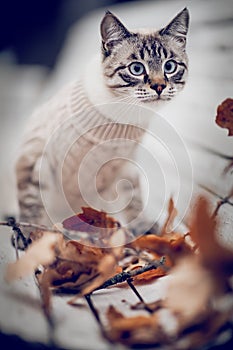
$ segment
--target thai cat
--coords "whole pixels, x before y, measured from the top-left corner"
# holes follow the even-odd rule
[[[20,215],[20,221],[43,224],[47,225],[80,211],[81,206],[90,206],[105,210],[113,216],[123,212],[128,227],[138,228],[143,220],[143,204],[141,200],[140,182],[134,168],[131,172],[128,166],[133,158],[137,145],[141,140],[153,110],[173,99],[185,86],[188,70],[188,60],[186,52],[186,39],[189,22],[189,13],[185,7],[167,26],[159,30],[128,30],[116,16],[108,11],[102,20],[100,28],[102,40],[102,50],[101,57],[92,61],[82,79],[71,83],[35,112],[29,123],[17,162],[16,169]],[[53,207],[62,206],[58,216],[53,216]],[[116,191],[116,185],[122,178],[125,179]],[[137,113],[140,109],[144,113]]]

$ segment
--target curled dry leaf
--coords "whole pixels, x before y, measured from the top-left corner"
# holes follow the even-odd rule
[[[118,261],[122,255],[123,246],[111,246],[114,244],[124,244],[124,231],[120,229],[114,232],[109,242],[110,248],[106,249],[97,247],[93,247],[76,241],[68,241],[56,257],[56,259],[53,264],[47,267],[42,274],[38,276],[41,291],[46,309],[50,309],[50,289],[58,289],[61,291],[66,291],[71,290],[76,291],[76,296],[69,301],[70,304],[74,303],[77,297],[90,293],[104,283],[105,281],[121,271],[118,265]]]
[[[124,344],[129,346],[134,345],[155,345],[163,342],[166,337],[161,328],[158,322],[158,319],[156,314],[149,316],[144,316],[126,317],[115,308],[111,305],[108,309],[106,314],[109,326],[107,330],[106,335],[111,342],[120,342]]]
[[[173,235],[166,237],[151,235],[142,236],[134,242],[132,244],[133,247],[140,249],[146,250],[150,252],[153,252],[159,255],[160,257],[164,255],[173,262],[175,262],[176,256],[180,256],[184,254],[190,254],[193,250],[189,243],[186,242],[186,237],[180,234],[174,233]]]
[[[62,222],[64,228],[68,230],[75,231],[91,233],[97,233],[102,232],[103,235],[106,236],[114,229],[118,229],[120,225],[118,221],[111,217],[107,215],[107,213],[103,211],[99,211],[89,207],[82,207],[82,213],[73,216],[66,219]],[[102,230],[98,230],[101,228]]]
[[[166,236],[164,235],[169,234],[173,232],[172,226],[174,225],[174,222],[178,214],[178,212],[176,208],[175,207],[174,202],[172,196],[169,200],[168,207],[168,214],[167,219],[166,219],[164,224],[161,230],[161,236]]]
[[[160,236],[154,234],[150,234],[142,236],[138,238],[128,246],[136,250],[139,258],[139,261],[135,264],[129,265],[128,269],[132,269],[140,267],[144,264],[149,261],[158,260],[163,256],[165,256],[165,262],[164,266],[159,268],[155,270],[148,271],[142,274],[135,277],[135,281],[142,283],[145,283],[151,281],[155,278],[157,278],[165,275],[167,270],[173,266],[176,260],[185,254],[190,254],[193,252],[193,248],[186,238],[186,235],[173,231],[172,228],[175,219],[177,215],[177,211],[174,205],[173,199],[171,198],[168,204],[168,216],[162,229]]]
[[[214,338],[225,324],[233,318],[233,293],[228,278],[233,274],[232,263],[233,255],[231,251],[221,246],[218,242],[216,236],[216,223],[210,214],[209,204],[205,198],[199,198],[191,222],[191,237],[200,249],[195,254],[185,249],[185,254],[180,254],[179,259],[175,259],[167,281],[167,288],[163,300],[156,301],[154,311],[149,317],[126,317],[113,308],[108,309],[107,316],[109,323],[108,336],[111,340],[132,346],[137,346],[151,344],[168,345],[172,343],[173,349],[196,349]],[[149,237],[150,244],[160,252],[166,250],[168,246],[171,252],[171,247],[164,241],[158,243],[154,238]],[[144,248],[148,242],[142,240],[139,245]]]
[[[110,249],[106,251],[102,249],[105,255],[95,263],[96,273],[95,278],[89,281],[87,281],[91,283],[82,283],[80,290],[81,295],[85,295],[90,293],[96,289],[104,283],[108,279],[112,277],[117,273],[121,272],[121,268],[119,267],[118,262],[122,256],[123,247],[125,242],[125,235],[123,229],[119,229],[118,231],[115,231],[109,241]],[[71,299],[71,303],[77,298]],[[87,260],[87,266],[89,263]]]
[[[213,219],[210,213],[210,206],[208,202],[204,197],[200,197],[196,206],[196,210],[195,215],[192,216],[190,220],[190,235],[192,239],[196,244],[199,248],[200,252],[200,258],[203,264],[217,273],[221,270],[221,274],[233,274],[233,251],[228,248],[224,247],[218,242],[217,233],[217,218]]]
[[[152,269],[139,274],[133,277],[133,281],[137,284],[144,284],[152,282],[153,280],[163,276],[166,275],[167,270],[169,266],[169,262],[165,260],[164,264],[159,267],[155,268],[157,269]],[[139,261],[137,263],[129,265],[127,269],[124,271],[132,271],[136,270],[145,266],[145,260],[141,259],[139,259]],[[152,260],[154,261],[155,260],[159,261],[160,260],[159,257],[157,259],[155,255],[154,256]]]
[[[216,122],[220,127],[228,129],[228,136],[233,136],[233,100],[232,98],[228,98],[225,100],[218,106],[217,111]]]
[[[94,245],[98,247],[103,247],[108,248],[112,246],[119,245],[117,242],[112,245],[110,241],[113,236],[114,236],[114,232],[118,232],[118,238],[121,226],[119,222],[105,212],[96,210],[92,208],[86,207],[82,207],[82,213],[76,215],[65,219],[62,223],[62,230],[68,230],[68,237],[74,239],[89,241],[89,245]],[[124,242],[133,240],[133,236],[130,231],[124,228]],[[63,233],[67,234],[67,232]]]
[[[194,256],[190,257],[186,257],[180,260],[175,267],[171,270],[169,283],[168,284],[168,291],[163,303],[163,307],[169,310],[173,316],[175,316],[177,320],[177,326],[176,333],[180,333],[184,329],[203,321],[209,313],[211,308],[209,304],[210,301],[213,296],[221,295],[224,291],[223,287],[211,272],[200,264],[198,257]]]
[[[108,217],[105,213],[99,211],[97,215],[95,210],[91,210],[91,208],[84,208],[85,220],[90,221],[90,217],[96,217],[95,224],[101,227],[105,224],[111,228],[115,227],[111,232],[111,236],[104,238],[108,248],[103,248],[96,246],[91,246],[91,239],[83,238],[81,242],[72,240],[66,241],[62,234],[58,234],[47,232],[37,232],[32,233],[31,238],[33,242],[26,252],[16,263],[10,264],[7,268],[6,277],[9,281],[15,278],[24,276],[29,274],[33,274],[38,265],[43,265],[43,272],[37,275],[37,279],[43,302],[44,310],[47,316],[50,314],[51,290],[58,289],[65,291],[70,290],[76,291],[80,296],[91,292],[112,276],[122,271],[118,265],[118,261],[122,256],[123,245],[125,244],[125,231],[120,228],[116,229],[116,226],[114,219]]]
[[[13,280],[27,276],[33,274],[38,265],[47,265],[51,264],[54,260],[56,255],[56,247],[59,247],[63,239],[62,235],[48,232],[46,232],[41,238],[30,245],[26,252],[20,259],[13,263],[8,264],[5,275],[5,279],[9,282]]]

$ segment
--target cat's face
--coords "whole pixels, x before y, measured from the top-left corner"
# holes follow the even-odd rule
[[[172,99],[185,85],[188,71],[188,59],[185,51],[186,39],[189,21],[189,14],[187,9],[184,9],[164,28],[158,31],[142,31],[134,32],[130,31],[120,22],[118,18],[111,13],[107,12],[101,23],[101,30],[103,50],[103,66],[105,81],[107,86],[115,95],[132,101],[151,102],[167,101]]]

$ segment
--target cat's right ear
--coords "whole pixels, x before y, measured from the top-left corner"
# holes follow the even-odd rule
[[[112,47],[117,43],[125,38],[129,37],[131,34],[121,22],[118,18],[109,11],[107,11],[103,19],[102,20],[100,27],[101,35],[102,39],[103,49],[105,52],[108,56],[111,52]]]
[[[189,24],[189,12],[187,8],[184,8],[181,12],[177,14],[169,24],[164,28],[159,31],[160,35],[166,35],[171,37],[176,40],[179,45],[185,50],[186,38],[188,32]]]

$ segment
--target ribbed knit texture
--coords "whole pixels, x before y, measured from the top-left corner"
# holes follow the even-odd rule
[[[112,185],[120,170],[125,163],[125,159],[132,160],[134,151],[144,131],[136,126],[112,122],[111,120],[101,114],[90,102],[84,91],[81,83],[75,82],[66,87],[52,99],[35,112],[28,127],[21,150],[21,156],[18,163],[18,174],[19,199],[22,213],[25,201],[29,204],[28,198],[32,199],[32,205],[36,206],[36,189],[39,180],[42,187],[48,187],[51,180],[47,173],[48,169],[52,172],[52,181],[57,185],[57,190],[64,194],[64,198],[75,212],[79,210],[81,205],[87,205],[98,206],[95,198],[97,193],[103,193],[108,186]],[[31,171],[30,176],[25,174]],[[117,159],[109,163],[113,158]],[[103,202],[100,207],[103,208]]]

